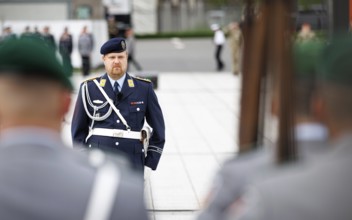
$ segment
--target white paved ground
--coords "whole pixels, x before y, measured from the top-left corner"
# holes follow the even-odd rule
[[[214,174],[224,160],[236,154],[237,150],[237,131],[239,107],[240,83],[240,78],[227,72],[215,73],[165,73],[159,74],[159,87],[156,92],[165,117],[166,127],[166,143],[163,155],[156,172],[152,173],[146,188],[146,201],[152,220],[183,220],[194,219],[206,196]],[[67,117],[63,132],[64,139],[70,144],[70,137],[69,130],[72,111]],[[84,79],[76,75],[73,79],[76,86]],[[73,95],[74,102],[77,95]]]

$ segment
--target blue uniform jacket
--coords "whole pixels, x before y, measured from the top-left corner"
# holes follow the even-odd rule
[[[144,153],[143,144],[140,140],[114,137],[97,136],[93,135],[86,141],[86,140],[92,120],[87,114],[83,105],[82,94],[82,83],[79,92],[72,120],[72,125],[71,130],[73,142],[82,144],[88,147],[94,147],[116,151],[125,153],[129,158],[134,166],[143,170],[144,165],[149,167],[154,170],[156,169],[161,156],[165,141],[165,126],[162,111],[159,104],[151,82],[145,80],[132,77],[126,73],[126,77],[121,92],[120,101],[114,92],[111,84],[106,74],[100,77],[96,78],[109,97],[113,100],[115,105],[130,126],[132,131],[141,131],[145,119],[153,129],[152,135],[150,139],[146,158]],[[108,118],[102,121],[94,121],[94,128],[98,128],[119,129],[126,130],[126,126],[122,122],[113,110]],[[107,102],[93,81],[93,79],[87,81],[87,85],[91,102],[95,105],[102,105],[97,103]],[[96,114],[103,116],[108,110],[110,106],[108,103],[104,108],[100,109]],[[93,114],[93,108],[87,104],[87,107],[91,115]]]

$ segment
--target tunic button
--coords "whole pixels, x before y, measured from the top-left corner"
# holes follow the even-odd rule
[[[118,123],[120,123],[120,120],[115,121]]]
[[[118,146],[119,144],[119,142],[116,142],[115,145]]]
[[[91,144],[89,144],[89,148],[91,148]]]
[[[137,108],[137,111],[140,111],[140,108]]]

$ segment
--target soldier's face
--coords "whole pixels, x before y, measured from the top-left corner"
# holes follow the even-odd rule
[[[127,53],[125,50],[124,52],[118,53],[110,53],[103,56],[104,66],[105,64],[105,69],[107,73],[111,78],[116,80],[122,77],[125,73],[127,69],[127,57],[128,59]]]

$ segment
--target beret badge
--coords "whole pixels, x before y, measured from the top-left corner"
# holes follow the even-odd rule
[[[125,41],[121,41],[121,46],[124,51],[126,49],[126,45]]]

